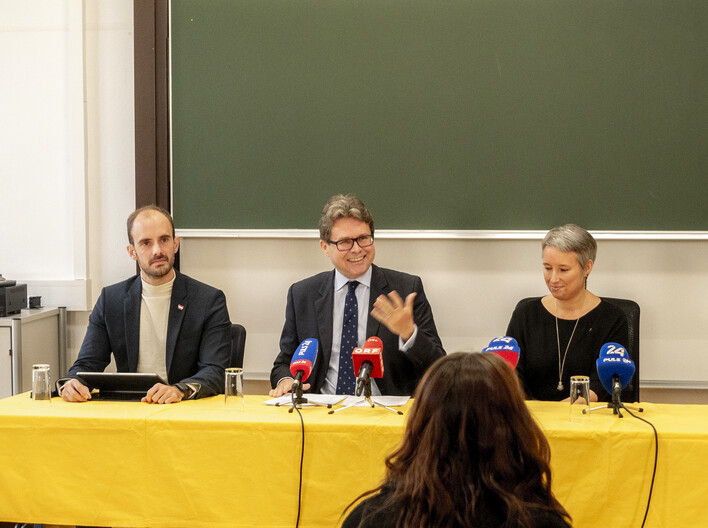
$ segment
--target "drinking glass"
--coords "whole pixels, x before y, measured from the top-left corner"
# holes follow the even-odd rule
[[[50,366],[49,364],[34,364],[32,370],[32,400],[37,401],[51,403],[51,389]]]
[[[243,368],[225,368],[225,404],[228,409],[243,411],[245,406],[244,402],[243,381]]]
[[[589,376],[571,376],[570,381],[570,422],[582,422],[584,417],[583,411],[589,408]],[[578,402],[580,399],[582,403]]]

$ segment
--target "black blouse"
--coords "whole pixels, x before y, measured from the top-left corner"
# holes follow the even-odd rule
[[[568,350],[561,378],[563,385],[563,391],[557,390],[559,365],[555,318],[543,305],[540,297],[520,301],[515,308],[508,326],[507,335],[516,338],[520,348],[520,356],[517,370],[528,399],[559,401],[569,397],[569,377],[576,375],[586,375],[590,377],[590,388],[597,394],[600,401],[609,401],[610,396],[601,385],[596,368],[596,360],[603,345],[608,342],[615,342],[627,347],[628,339],[628,325],[626,317],[621,309],[603,300],[592,310],[580,318]],[[558,332],[560,339],[560,358],[562,362],[568,342],[577,321],[558,318]]]

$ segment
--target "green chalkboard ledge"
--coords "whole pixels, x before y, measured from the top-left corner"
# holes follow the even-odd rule
[[[533,230],[391,230],[381,229],[376,231],[376,238],[381,239],[452,240],[542,240],[547,231]],[[183,238],[228,238],[273,239],[283,238],[290,239],[303,239],[318,238],[319,234],[316,229],[186,229],[176,228],[176,235]],[[589,230],[595,238],[601,240],[708,240],[708,231],[633,231]]]

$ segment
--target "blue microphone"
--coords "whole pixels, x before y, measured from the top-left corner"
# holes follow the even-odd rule
[[[492,339],[488,346],[483,349],[482,352],[492,353],[499,356],[507,362],[512,369],[515,369],[518,363],[520,354],[520,349],[516,340],[513,337],[505,336]]]
[[[293,384],[293,390],[300,387],[308,378],[316,361],[318,350],[318,340],[314,338],[308,338],[303,340],[294,354],[290,366],[290,373],[294,376],[295,380]]]
[[[621,401],[621,392],[630,382],[635,374],[636,368],[626,349],[620,344],[611,342],[603,345],[596,363],[596,367],[599,379],[603,387],[611,396],[611,402],[606,406],[613,409],[615,414],[622,418],[622,414],[620,409],[629,409]],[[630,407],[640,412],[644,410],[639,407]],[[587,409],[590,411],[595,409]]]
[[[606,391],[613,397],[613,401],[618,398],[621,390],[627,386],[631,380],[635,372],[635,366],[633,361],[627,357],[619,355],[606,355],[608,356],[598,358],[596,362],[596,366],[599,378]]]

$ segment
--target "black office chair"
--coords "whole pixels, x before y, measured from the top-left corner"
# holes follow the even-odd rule
[[[246,334],[245,328],[239,324],[231,324],[231,357],[229,366],[232,367],[243,368]]]
[[[625,299],[602,297],[602,299],[620,308],[625,314],[628,324],[628,343],[622,343],[625,347],[630,358],[635,363],[635,373],[630,382],[621,392],[621,399],[623,403],[640,402],[639,370],[640,366],[639,343],[639,331],[640,309],[639,305],[633,300]]]

